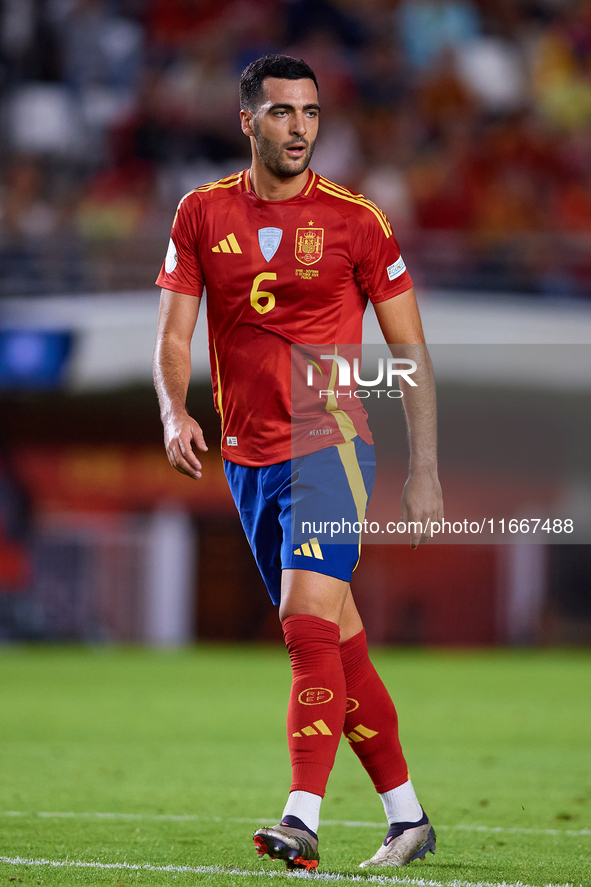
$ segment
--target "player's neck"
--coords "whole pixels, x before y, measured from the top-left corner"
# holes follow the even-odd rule
[[[288,178],[279,177],[271,172],[255,157],[250,170],[250,184],[259,199],[273,201],[287,200],[298,195],[308,183],[310,173],[308,169],[296,176]]]

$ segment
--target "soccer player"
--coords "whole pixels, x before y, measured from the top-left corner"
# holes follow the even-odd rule
[[[280,618],[294,674],[286,721],[293,782],[279,825],[257,829],[253,839],[258,854],[284,860],[289,868],[315,869],[318,864],[318,831],[320,806],[342,731],[381,796],[388,822],[387,836],[375,855],[361,866],[400,866],[435,851],[435,833],[414,792],[399,741],[396,708],[368,657],[365,632],[348,583],[359,558],[359,534],[352,533],[339,544],[328,544],[317,535],[296,546],[292,534],[294,515],[337,512],[349,521],[363,520],[372,487],[375,464],[371,436],[360,400],[326,395],[319,408],[291,402],[291,346],[299,345],[313,366],[319,368],[313,346],[332,347],[334,377],[343,346],[361,342],[362,318],[368,299],[373,303],[385,340],[411,348],[425,343],[411,280],[387,219],[372,202],[314,173],[309,167],[318,130],[320,110],[316,77],[305,61],[272,54],[248,65],[240,80],[241,125],[252,146],[251,168],[198,188],[181,199],[173,224],[168,252],[157,282],[163,288],[154,369],[168,457],[175,469],[195,479],[203,476],[198,452],[208,450],[200,426],[185,410],[190,373],[190,345],[204,288],[207,293],[208,332],[214,399],[221,419],[224,468],[249,543]],[[403,492],[402,517],[411,522],[442,518],[441,493],[436,469],[434,393],[430,365],[423,358],[415,375],[418,386],[405,389],[404,401],[411,450],[410,473]],[[416,531],[410,539],[413,549],[427,537]]]

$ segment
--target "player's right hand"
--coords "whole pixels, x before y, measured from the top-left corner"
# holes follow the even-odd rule
[[[202,478],[202,465],[196,455],[195,450],[200,450],[204,452],[208,450],[201,427],[192,417],[185,413],[183,415],[171,417],[165,421],[164,428],[165,448],[170,464],[179,472],[195,479]]]

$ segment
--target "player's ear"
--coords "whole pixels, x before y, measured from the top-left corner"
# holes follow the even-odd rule
[[[241,127],[244,134],[250,137],[254,137],[254,130],[252,124],[253,116],[252,112],[245,110],[241,110],[240,113]]]

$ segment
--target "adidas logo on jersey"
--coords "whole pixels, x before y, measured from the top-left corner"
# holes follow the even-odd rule
[[[230,233],[226,238],[222,239],[218,245],[212,247],[212,251],[216,253],[230,253],[241,254],[242,251],[234,234]]]
[[[300,548],[294,550],[294,555],[302,555],[308,557],[313,557],[319,559],[323,559],[322,551],[317,538],[309,539],[309,542],[303,543]]]
[[[312,725],[304,727],[298,732],[292,733],[293,737],[311,736],[318,735],[327,735],[325,736],[333,735],[332,732],[323,720],[316,720]]]
[[[377,735],[378,731],[374,731],[359,724],[347,736],[348,742],[361,742],[372,737]]]

